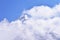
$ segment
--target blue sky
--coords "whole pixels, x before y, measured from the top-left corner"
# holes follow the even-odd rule
[[[60,0],[0,0],[0,21],[4,19],[5,18],[6,18],[10,21],[11,21],[15,20],[19,18],[21,14],[24,9],[29,9],[33,7],[34,6],[46,5],[50,7],[52,7],[57,4],[60,3]]]

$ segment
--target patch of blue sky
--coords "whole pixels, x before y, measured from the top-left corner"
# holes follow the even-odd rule
[[[53,7],[55,5],[60,3],[60,0],[0,0],[0,21],[4,19],[5,18],[6,18],[10,21],[12,21],[18,19],[22,13],[23,10],[26,9],[24,10],[28,9],[33,8],[31,7],[44,5],[51,7]]]

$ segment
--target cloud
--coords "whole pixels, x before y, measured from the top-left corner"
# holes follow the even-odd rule
[[[5,19],[0,22],[0,40],[60,40],[60,4],[57,5],[51,8],[47,6],[41,5],[43,6],[35,6],[32,8],[28,10],[24,10],[20,18],[14,21],[10,22],[5,18]]]

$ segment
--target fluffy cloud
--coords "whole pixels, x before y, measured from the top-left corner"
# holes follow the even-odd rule
[[[9,22],[6,18],[0,22],[0,40],[60,40],[60,4],[57,5],[52,8],[51,8],[47,6],[36,6],[28,10],[24,10],[20,18],[21,19],[14,20],[16,21]]]

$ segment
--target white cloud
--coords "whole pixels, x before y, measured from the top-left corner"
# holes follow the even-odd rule
[[[60,39],[60,4],[58,5],[57,5],[52,8],[51,8],[47,6],[36,6],[32,8],[29,10],[27,10],[23,11],[23,13],[20,18],[21,19],[14,20],[16,21],[9,22],[6,18],[0,22],[0,40],[56,40]]]

